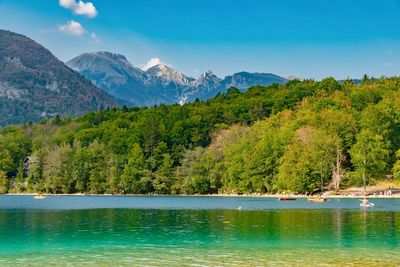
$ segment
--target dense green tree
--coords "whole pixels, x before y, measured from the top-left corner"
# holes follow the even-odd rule
[[[0,128],[0,168],[12,182],[9,192],[41,192],[64,193],[80,192],[103,193],[158,193],[163,194],[258,193],[286,191],[301,192],[314,192],[328,186],[336,189],[353,184],[361,184],[363,173],[366,179],[384,179],[391,169],[398,178],[398,160],[395,153],[400,150],[400,78],[365,79],[360,85],[350,81],[342,83],[330,77],[321,81],[307,80],[294,80],[282,85],[275,84],[267,87],[255,86],[244,92],[232,88],[204,102],[200,101],[183,105],[161,105],[148,108],[113,108],[90,113],[76,118],[66,118],[60,117],[34,124]],[[29,156],[38,158],[38,163],[30,166],[28,172],[24,171],[23,160]]]
[[[143,184],[143,179],[146,175],[145,176],[146,161],[143,152],[141,148],[138,144],[134,144],[131,149],[128,156],[128,161],[124,168],[121,176],[120,187],[121,193],[133,193],[137,194],[146,192],[147,187],[146,184]]]
[[[163,163],[164,157],[165,159],[166,154],[168,154],[168,147],[166,143],[162,141],[157,145],[157,146],[154,151],[153,156],[150,158],[149,159],[150,169],[153,171],[157,170]]]
[[[392,169],[394,177],[396,180],[400,180],[400,150],[398,150],[396,154],[396,156],[397,160],[393,166],[393,169]]]
[[[9,187],[9,180],[5,172],[4,171],[0,171],[0,194],[4,194],[8,193]]]
[[[208,169],[207,167],[212,167],[204,162],[206,161],[205,149],[197,147],[196,149],[187,151],[182,160],[181,164],[178,168],[176,174],[176,181],[172,191],[176,193],[185,194],[208,193],[210,189],[210,182],[207,175]]]
[[[26,177],[23,161],[20,162],[16,175],[17,174],[15,181],[15,185],[12,191],[14,192],[12,193],[21,193],[26,192]]]
[[[323,79],[318,85],[318,86],[321,90],[325,90],[326,92],[331,93],[338,90],[341,90],[342,86],[338,81],[331,77],[330,77]]]
[[[164,154],[163,157],[163,161],[156,173],[155,178],[153,182],[153,186],[155,190],[156,193],[163,194],[170,194],[171,192],[171,187],[173,183],[173,161],[170,155],[168,154]]]
[[[102,144],[96,141],[88,147],[88,152],[90,159],[89,161],[90,171],[88,187],[88,192],[98,194],[106,193],[107,189],[109,177],[109,169],[107,156],[107,152]]]
[[[69,193],[73,192],[71,175],[72,177],[71,166],[72,150],[70,146],[66,145],[60,146],[62,147],[56,146],[52,148],[46,152],[46,156],[44,157],[43,170],[44,181],[43,187],[46,193]]]
[[[44,191],[43,184],[43,163],[44,155],[43,151],[39,150],[32,156],[35,158],[35,162],[31,163],[29,168],[28,175],[26,179],[27,189],[27,191],[32,192],[40,192]]]
[[[74,153],[72,161],[72,169],[71,178],[75,185],[75,189],[79,192],[88,192],[88,187],[90,176],[91,169],[90,168],[90,156],[87,148],[81,146],[80,143],[77,143],[74,148]]]
[[[7,171],[11,171],[9,170],[13,169],[13,161],[10,155],[10,152],[7,150],[3,148],[4,149],[0,149],[0,171],[6,172]]]
[[[247,154],[248,160],[245,161],[245,175],[262,183],[265,191],[270,193],[274,192],[278,189],[276,185],[277,176],[281,158],[285,152],[286,148],[291,141],[296,128],[296,124],[292,124],[295,118],[292,112],[288,112],[286,111],[272,117],[266,121],[259,124],[259,129],[255,128],[255,134],[260,137],[254,146],[252,153]]]
[[[330,179],[335,160],[338,138],[322,130],[310,127],[303,127],[298,129],[291,144],[287,148],[285,153],[281,159],[278,176],[278,188],[292,192],[303,193],[310,193],[318,189],[323,191],[324,183]]]
[[[11,127],[7,127],[2,129],[0,137],[0,157],[1,155],[0,164],[4,165],[1,167],[6,171],[9,176],[16,176],[19,166],[26,156],[30,154],[31,145],[29,139],[25,134],[22,128]],[[10,166],[10,156],[13,163]]]
[[[350,151],[351,159],[355,167],[355,172],[354,174],[357,179],[362,181],[364,187],[364,191],[366,191],[366,186],[371,178],[382,178],[385,174],[386,169],[387,171],[387,163],[386,159],[388,155],[388,150],[385,145],[383,141],[383,136],[375,134],[372,131],[363,129],[356,137],[357,141],[353,146]]]

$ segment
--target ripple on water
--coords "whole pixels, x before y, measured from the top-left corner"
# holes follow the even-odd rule
[[[17,259],[11,259],[7,257],[1,259],[2,266],[6,266],[14,264],[21,265],[41,266],[45,263],[47,265],[56,265],[103,266],[117,265],[122,266],[228,266],[278,266],[282,265],[291,266],[391,266],[395,266],[399,262],[400,258],[398,253],[390,253],[387,255],[381,251],[371,254],[365,254],[365,251],[352,250],[348,251],[328,250],[305,250],[283,251],[279,250],[275,251],[246,251],[206,250],[177,249],[173,251],[165,248],[156,248],[137,249],[133,250],[120,248],[107,251],[85,251],[84,255],[77,251],[72,252],[65,254],[55,254],[43,256],[37,255],[23,256]]]
[[[400,245],[400,213],[396,211],[381,211],[367,212],[359,210],[241,210],[182,210],[105,209],[101,210],[84,210],[54,211],[0,210],[0,266],[11,266],[75,265],[82,266],[214,266],[316,266],[396,266],[400,261],[400,253],[398,249]]]

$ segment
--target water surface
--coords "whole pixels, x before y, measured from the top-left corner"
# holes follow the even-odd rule
[[[372,209],[360,209],[358,200],[331,201],[327,203],[307,203],[304,199],[293,202],[280,202],[270,198],[218,197],[122,197],[54,196],[41,200],[34,200],[32,196],[0,196],[0,266],[26,265],[39,266],[49,265],[108,266],[275,266],[283,265],[290,266],[397,266],[400,261],[400,224],[399,200],[382,199],[374,200],[376,206]]]

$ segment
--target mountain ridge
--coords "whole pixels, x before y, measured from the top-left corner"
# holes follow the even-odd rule
[[[133,105],[140,106],[150,106],[163,103],[168,104],[178,103],[181,104],[194,101],[196,99],[206,100],[216,95],[221,92],[226,92],[228,88],[233,86],[238,88],[243,91],[252,86],[259,85],[269,85],[273,83],[284,83],[288,81],[286,78],[270,73],[253,73],[242,71],[223,78],[218,77],[210,70],[202,74],[196,79],[188,76],[176,70],[165,64],[160,64],[153,66],[146,70],[142,70],[132,64],[122,55],[103,51],[99,52],[85,53],[74,58],[66,62],[66,65],[77,71],[90,80],[97,86],[115,97],[129,102]],[[115,58],[122,59],[121,65],[115,65]],[[116,70],[121,77],[112,75]],[[99,56],[104,60],[99,62]],[[88,64],[89,61],[92,65]]]
[[[23,123],[30,121],[35,122],[58,115],[79,115],[91,111],[95,111],[104,107],[116,105],[113,98],[97,88],[89,81],[79,74],[69,68],[44,47],[33,40],[23,35],[9,31],[0,29],[0,126]]]

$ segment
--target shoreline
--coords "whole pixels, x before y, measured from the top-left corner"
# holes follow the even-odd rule
[[[89,196],[114,197],[239,197],[262,198],[273,198],[288,197],[284,194],[262,194],[258,195],[254,194],[220,194],[198,195],[173,195],[151,194],[85,194],[81,193],[67,194],[52,194],[44,193],[46,194],[32,193],[9,193],[0,195],[1,196],[36,196],[40,195],[47,196],[82,196],[80,197]],[[353,195],[327,195],[323,198],[332,199],[358,199],[365,198],[361,195],[359,196]],[[364,197],[370,199],[400,199],[400,193],[395,195],[369,195]],[[311,196],[304,195],[297,195],[293,194],[289,196],[296,198],[305,199],[309,198],[318,197],[315,195],[309,195]]]

